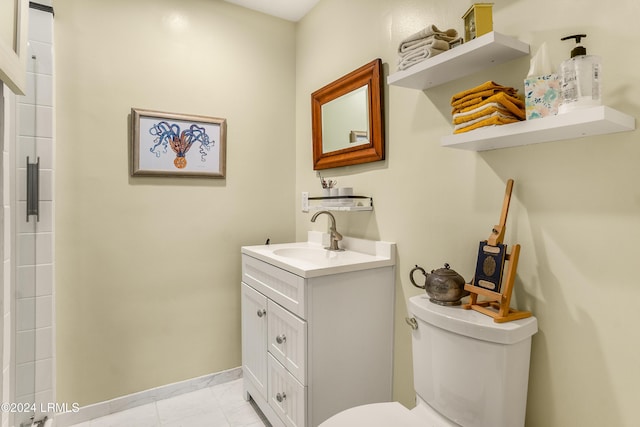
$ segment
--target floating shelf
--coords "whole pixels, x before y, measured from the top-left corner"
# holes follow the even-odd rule
[[[415,65],[406,70],[399,71],[388,76],[387,84],[415,89],[424,90],[446,83],[520,57],[529,55],[529,45],[514,38],[494,31],[458,46]]]
[[[574,111],[570,113],[504,125],[485,127],[465,133],[446,136],[441,141],[441,146],[474,151],[481,151],[527,145],[537,143],[630,131],[635,130],[635,119],[610,107],[600,106]],[[387,79],[387,84],[414,89],[423,90],[437,86],[529,54],[529,45],[509,36],[494,32],[486,34],[399,72],[389,75]]]
[[[325,197],[309,197],[310,202],[315,201],[320,203],[318,204],[314,204],[310,203],[309,208],[310,211],[317,211],[321,210],[334,211],[373,211],[373,198],[366,196],[327,196]]]
[[[588,136],[630,131],[635,130],[635,118],[606,106],[599,106],[572,111],[568,113],[504,125],[481,128],[465,133],[446,136],[441,139],[441,146],[474,151],[481,151],[519,146],[552,141],[578,138]]]

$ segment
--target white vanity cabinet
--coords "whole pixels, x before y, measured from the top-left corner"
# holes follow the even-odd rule
[[[244,247],[242,257],[242,278],[241,291],[242,313],[242,356],[245,398],[252,397],[273,426],[314,427],[333,415],[347,408],[368,403],[392,400],[394,283],[394,266],[373,264],[363,269],[329,274],[332,270],[302,273],[314,277],[304,277],[251,255],[251,247]]]

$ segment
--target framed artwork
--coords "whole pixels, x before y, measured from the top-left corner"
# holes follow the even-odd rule
[[[195,115],[178,114],[131,108],[131,123],[132,176],[174,176],[224,178],[226,163],[226,119]]]

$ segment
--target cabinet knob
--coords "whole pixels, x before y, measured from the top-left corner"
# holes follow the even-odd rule
[[[276,342],[279,344],[283,344],[286,340],[286,336],[283,334],[280,335],[276,337]]]
[[[279,402],[283,402],[286,398],[286,393],[282,392],[283,393],[277,393],[276,396],[276,400]]]
[[[265,316],[267,312],[266,313],[266,309],[259,309],[257,312],[257,316],[260,317],[261,317]]]

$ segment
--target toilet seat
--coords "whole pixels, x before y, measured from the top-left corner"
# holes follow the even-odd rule
[[[364,405],[350,408],[339,413],[321,423],[319,427],[356,427],[360,426],[373,427],[425,427],[424,420],[419,420],[412,411],[409,410],[398,402],[387,402]]]

